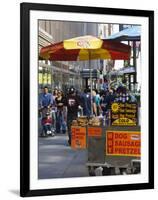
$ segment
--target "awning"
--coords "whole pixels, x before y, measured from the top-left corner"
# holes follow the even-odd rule
[[[135,73],[135,67],[126,67],[124,68],[119,70],[119,72],[124,74],[131,73]]]
[[[126,74],[135,73],[135,67],[132,67],[128,66],[130,67],[125,67],[119,70],[115,70],[110,72],[109,75],[121,75]]]
[[[134,26],[130,28],[127,28],[117,33],[113,34],[105,39],[110,40],[125,41],[140,41],[141,33],[141,27],[139,26]]]

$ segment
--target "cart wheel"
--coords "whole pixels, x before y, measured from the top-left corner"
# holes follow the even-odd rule
[[[134,171],[133,174],[140,174],[140,169],[141,168],[137,167],[132,171]]]
[[[127,170],[126,168],[120,168],[120,174],[122,175],[126,175],[127,173],[128,175]]]
[[[103,167],[103,175],[110,175],[110,168],[106,167]]]
[[[139,174],[141,169],[141,163],[140,162],[137,162],[133,163],[133,165],[132,170],[133,174]]]
[[[95,168],[91,166],[88,166],[89,177],[90,176],[95,176]]]
[[[115,175],[115,168],[113,167],[107,168],[109,167],[104,167],[103,170],[103,175]]]
[[[115,168],[116,167],[111,167],[110,169],[111,173],[110,171],[111,175],[116,175]]]

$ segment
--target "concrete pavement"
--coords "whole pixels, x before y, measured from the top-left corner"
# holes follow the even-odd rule
[[[89,176],[88,170],[86,166],[87,158],[87,150],[73,150],[67,143],[68,138],[66,134],[56,134],[55,137],[46,137],[48,138],[39,137],[39,147],[38,164],[39,162],[38,169],[38,178],[41,179],[57,178],[76,177],[84,177]]]

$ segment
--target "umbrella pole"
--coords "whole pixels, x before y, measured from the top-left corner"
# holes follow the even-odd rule
[[[91,101],[91,115],[93,115],[93,100],[92,97],[93,99],[92,92],[92,74],[91,61],[91,50],[89,50],[89,62],[90,76],[90,87]]]

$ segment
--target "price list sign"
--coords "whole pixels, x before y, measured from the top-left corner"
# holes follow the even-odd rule
[[[136,126],[138,123],[137,105],[136,103],[126,103],[114,102],[116,103],[112,103],[111,108],[111,125],[114,126]]]
[[[106,155],[126,156],[133,156],[140,157],[141,153],[141,135],[139,131],[106,131]]]
[[[71,147],[75,149],[85,149],[86,147],[86,128],[84,127],[78,127],[72,126],[71,129],[72,133],[71,140]]]
[[[102,128],[98,127],[88,127],[88,136],[93,137],[101,137],[102,135]]]

